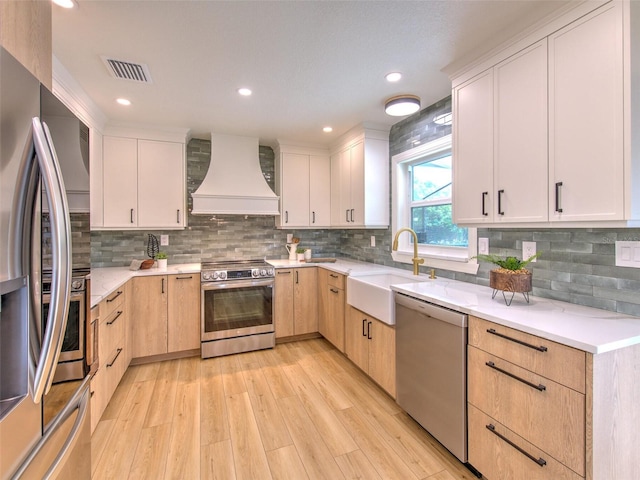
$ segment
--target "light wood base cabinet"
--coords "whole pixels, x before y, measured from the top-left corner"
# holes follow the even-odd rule
[[[395,340],[395,329],[373,317],[348,305],[346,318],[345,337],[345,353],[348,357],[352,361],[393,397],[396,398],[395,352],[396,347]]]
[[[320,334],[333,344],[339,351],[344,352],[345,326],[345,276],[322,268],[318,269],[318,289],[319,307],[318,305],[319,319],[318,326]]]
[[[275,280],[275,303],[274,312],[275,334],[276,338],[282,338],[318,332],[318,284],[316,267],[305,267],[292,269],[277,269]]]
[[[640,344],[598,354],[592,354],[471,316],[469,322],[468,368],[469,462],[489,480],[536,479],[572,479],[602,480],[639,478],[635,457],[640,445],[640,412],[637,407],[640,391],[637,373],[640,369]],[[541,458],[547,463],[541,467],[534,461]]]
[[[132,291],[133,300],[132,317],[133,325],[132,332],[132,342],[133,358],[139,358],[200,348],[200,283],[198,274],[180,274],[178,275],[163,275],[132,278]]]
[[[99,364],[98,370],[91,381],[91,390],[92,394],[91,405],[91,425],[93,430],[97,424],[129,364],[127,360],[128,355],[126,351],[126,330],[128,326],[129,316],[127,310],[126,294],[124,286],[117,290],[99,304],[98,309],[98,320],[99,338],[98,342]]]

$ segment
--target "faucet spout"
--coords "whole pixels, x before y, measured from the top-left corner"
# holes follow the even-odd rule
[[[398,251],[398,240],[400,233],[405,231],[410,232],[413,237],[413,249],[414,249],[412,262],[413,262],[413,275],[419,275],[419,265],[424,264],[424,259],[418,257],[418,240],[416,232],[410,228],[405,227],[398,230],[395,235],[392,246],[393,251]]]

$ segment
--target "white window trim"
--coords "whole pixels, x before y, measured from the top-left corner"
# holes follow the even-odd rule
[[[410,205],[408,187],[408,177],[407,164],[422,157],[434,155],[452,148],[452,136],[448,135],[441,138],[416,147],[393,156],[392,161],[392,234],[404,227],[410,227]],[[477,254],[477,228],[468,228],[468,248],[423,246],[419,247],[418,256],[426,261],[424,265],[428,268],[438,268],[465,273],[476,274],[479,266],[476,259],[470,259]],[[397,262],[412,264],[413,254],[413,246],[410,242],[410,233],[404,233],[399,236],[398,251],[392,251],[392,259]]]

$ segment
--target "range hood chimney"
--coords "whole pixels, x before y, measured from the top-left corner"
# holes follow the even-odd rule
[[[192,194],[193,202],[192,214],[227,214],[250,215],[279,215],[279,199],[268,185],[261,171],[259,160],[259,147],[257,138],[212,134],[211,145],[211,162],[205,178],[197,191]]]

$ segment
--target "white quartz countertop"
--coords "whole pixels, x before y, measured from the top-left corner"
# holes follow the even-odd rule
[[[492,288],[443,278],[418,282],[392,285],[392,290],[432,303],[491,321],[595,354],[611,351],[640,343],[640,318],[599,309],[531,296],[530,303],[526,303],[522,294],[516,294],[510,306],[506,305],[500,291],[492,300]],[[96,305],[134,276],[200,273],[200,264],[168,265],[166,272],[155,269],[132,271],[125,267],[96,268],[91,270],[91,306]],[[321,267],[337,273],[354,276],[386,272],[408,274],[406,270],[368,263],[338,258],[335,263],[319,263],[284,260],[266,260],[276,268]],[[422,280],[428,279],[428,275],[421,275]]]
[[[200,273],[201,263],[194,263],[192,264],[184,264],[168,265],[166,270],[160,270],[156,268],[132,271],[127,267],[92,268],[91,272],[91,307],[95,306],[134,276],[164,275],[171,274],[177,274]]]
[[[396,285],[391,287],[394,291],[488,320],[595,354],[602,353],[640,343],[640,318],[599,309],[572,304],[560,301],[530,296],[527,304],[522,294],[517,293],[508,307],[500,291],[492,300],[492,289],[488,287],[445,279],[438,279],[434,281]]]

